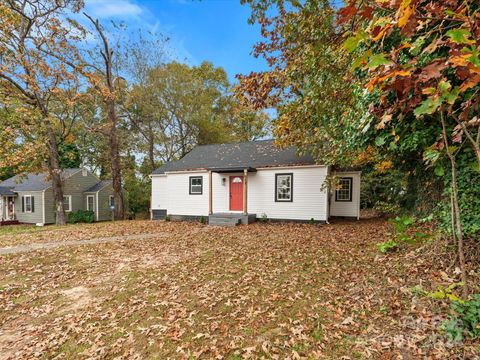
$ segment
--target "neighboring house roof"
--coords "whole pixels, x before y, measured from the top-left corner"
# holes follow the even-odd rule
[[[16,192],[15,194],[9,187],[2,187],[4,186],[0,187],[0,196],[16,196]]]
[[[288,166],[299,165],[310,165],[315,164],[313,157],[308,154],[304,155],[298,155],[297,148],[293,146],[283,149],[276,147],[273,140],[264,140],[260,141],[255,141],[239,143],[205,145],[197,146],[180,160],[173,162],[168,162],[153,172],[153,174],[163,174],[169,171],[180,171],[200,169],[220,170],[253,168],[262,167]]]
[[[47,173],[29,173],[17,175],[2,182],[0,184],[1,187],[7,187],[16,192],[19,191],[42,191],[51,187],[52,183]],[[82,169],[76,168],[72,168],[70,169],[64,169],[62,175],[65,179],[71,176]]]
[[[93,193],[97,192],[108,185],[112,184],[112,180],[103,180],[93,186],[84,192]]]

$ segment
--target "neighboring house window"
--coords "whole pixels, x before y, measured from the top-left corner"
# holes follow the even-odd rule
[[[72,211],[72,207],[71,200],[72,200],[71,195],[65,195],[63,198],[63,202],[64,210],[65,212],[69,212]]]
[[[275,202],[293,202],[293,173],[288,173],[284,174],[275,174]]]
[[[194,195],[201,195],[203,192],[203,177],[199,176],[201,177],[196,176],[198,177],[190,177],[189,184],[189,194]]]
[[[109,197],[109,207],[114,207],[115,202],[114,201],[114,197],[115,196],[111,195]]]
[[[86,177],[88,174],[87,170],[86,169],[82,169],[82,176]]]
[[[87,210],[90,211],[94,211],[94,195],[88,195],[87,198]]]
[[[339,183],[336,190],[335,195],[335,201],[340,202],[351,202],[352,200],[352,188],[353,178],[349,177],[344,177],[339,179]]]
[[[23,197],[23,211],[27,213],[31,213],[34,212],[34,197],[31,195],[27,195]]]

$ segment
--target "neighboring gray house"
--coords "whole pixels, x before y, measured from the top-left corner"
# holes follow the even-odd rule
[[[55,223],[55,210],[54,199],[51,181],[46,173],[29,173],[27,174],[17,175],[0,183],[0,222],[6,223],[17,222],[23,223],[46,224]],[[62,176],[64,183],[64,205],[66,213],[79,210],[92,210],[95,214],[95,221],[109,220],[111,216],[110,208],[113,204],[113,190],[111,180],[101,180],[86,169],[64,169]]]

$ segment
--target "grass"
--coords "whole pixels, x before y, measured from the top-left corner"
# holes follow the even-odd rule
[[[40,231],[44,231],[44,227],[38,227],[34,225],[9,225],[7,226],[1,226],[0,229],[0,236],[10,236],[14,235],[23,234],[35,233]]]
[[[478,344],[455,345],[449,349],[438,343],[443,336],[430,326],[414,329],[403,326],[402,319],[412,317],[422,324],[443,315],[442,304],[399,289],[410,289],[419,284],[431,284],[434,289],[440,280],[434,276],[447,267],[439,261],[426,261],[414,253],[421,249],[416,244],[406,251],[384,256],[376,248],[376,243],[386,240],[391,225],[381,220],[347,221],[322,227],[305,224],[257,224],[232,228],[215,228],[192,223],[138,221],[69,226],[59,229],[51,227],[35,234],[28,231],[0,238],[4,243],[39,242],[102,237],[108,234],[120,235],[159,233],[169,235],[145,240],[60,248],[2,257],[0,272],[0,330],[13,335],[18,340],[9,342],[0,336],[0,352],[17,352],[16,358],[34,358],[38,352],[45,358],[59,357],[66,358],[124,357],[153,358],[284,358],[337,359],[347,356],[352,359],[391,358],[400,355],[415,358],[420,353],[435,358],[454,358],[464,352],[473,358],[478,355]],[[406,345],[402,347],[395,342],[400,336]]]

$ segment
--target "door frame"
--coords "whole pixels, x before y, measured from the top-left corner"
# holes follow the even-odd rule
[[[239,213],[243,212],[243,205],[244,207],[243,200],[243,188],[245,185],[243,174],[241,175],[229,175],[229,185],[228,198],[229,206],[228,208],[230,212],[239,212]],[[239,177],[242,181],[242,191],[240,194],[240,198],[242,205],[240,210],[232,210],[232,194],[231,190],[232,178],[236,178],[234,177]]]
[[[5,208],[5,216],[7,221],[15,220],[16,215],[15,212],[15,197],[13,196],[8,196],[6,197]],[[12,209],[11,214],[9,210],[10,204],[11,202],[12,206]]]

